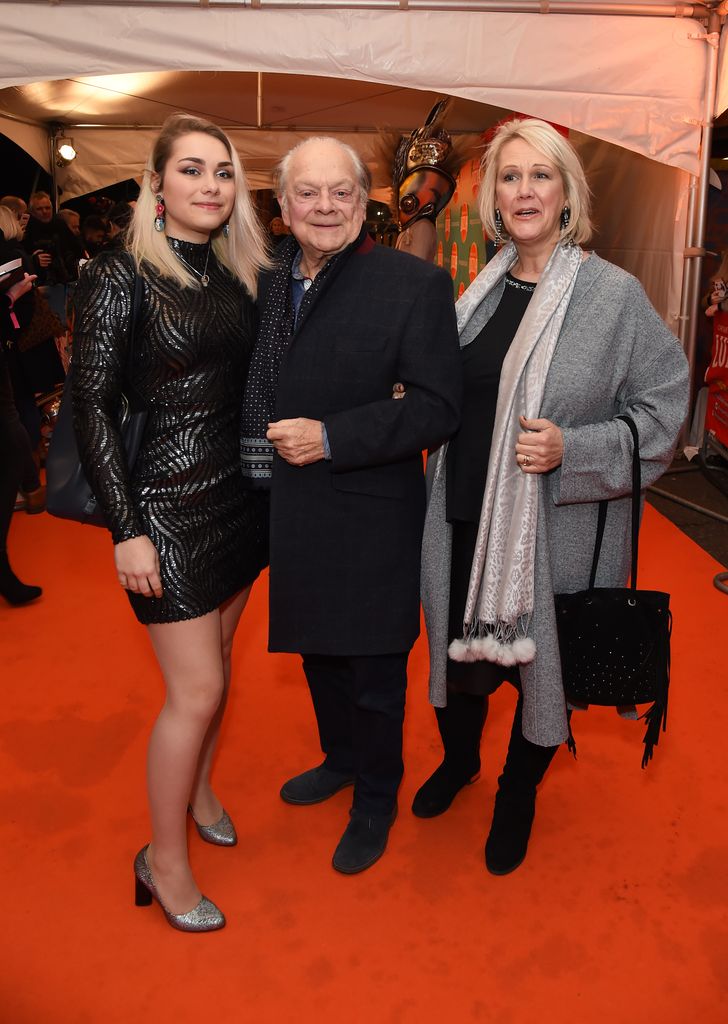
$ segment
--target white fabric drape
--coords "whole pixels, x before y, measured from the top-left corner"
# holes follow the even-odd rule
[[[697,174],[707,44],[692,37],[705,32],[696,20],[682,19],[425,11],[199,9],[166,9],[153,6],[33,5],[3,3],[0,24],[0,52],[4,53],[0,87],[84,75],[181,69],[281,72],[354,79],[446,93],[545,118]]]

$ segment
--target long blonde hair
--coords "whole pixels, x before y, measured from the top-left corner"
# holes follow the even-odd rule
[[[233,167],[235,186],[235,201],[228,221],[229,233],[226,238],[221,227],[211,234],[212,249],[219,263],[226,267],[246,288],[252,297],[256,298],[258,271],[271,266],[266,237],[251,200],[244,171],[236,151],[227,135],[212,122],[183,113],[176,113],[167,118],[150,154],[144,173],[141,190],[130,226],[128,247],[142,273],[142,260],[164,277],[172,278],[184,287],[200,287],[200,282],[182,264],[168,245],[165,232],[158,232],[154,226],[156,201],[151,181],[156,174],[162,179],[174,143],[178,138],[193,133],[202,133],[223,142]]]
[[[566,229],[561,228],[560,239],[582,245],[590,239],[592,233],[590,192],[579,156],[571,143],[547,122],[534,118],[508,120],[497,129],[483,157],[481,164],[482,179],[478,196],[478,204],[481,220],[490,238],[496,239],[495,208],[495,197],[499,158],[504,145],[514,139],[520,139],[551,159],[561,175],[566,203],[570,212],[569,224]],[[506,233],[501,229],[501,237],[507,237]]]

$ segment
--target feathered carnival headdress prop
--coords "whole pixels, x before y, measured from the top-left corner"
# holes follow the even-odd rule
[[[439,213],[447,206],[456,188],[456,176],[470,154],[473,144],[472,137],[460,137],[454,141],[444,127],[445,118],[452,105],[453,97],[448,97],[438,101],[431,110],[423,126],[416,129],[407,137],[392,133],[383,133],[375,146],[375,154],[380,167],[386,169],[391,179],[393,198],[396,202],[397,219],[401,230],[418,220],[427,218],[434,224]]]

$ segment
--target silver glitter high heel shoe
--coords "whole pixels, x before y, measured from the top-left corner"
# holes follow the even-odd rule
[[[197,822],[191,804],[188,809],[200,836],[203,840],[214,845],[231,847],[236,845],[238,841],[234,824],[225,810],[219,820],[207,826]]]
[[[135,906],[149,906],[154,898],[161,908],[168,922],[173,928],[187,932],[208,932],[223,928],[226,922],[223,914],[218,907],[203,895],[197,905],[191,910],[183,914],[173,914],[163,904],[156,887],[147,859],[148,843],[136,856],[134,863],[135,885]]]

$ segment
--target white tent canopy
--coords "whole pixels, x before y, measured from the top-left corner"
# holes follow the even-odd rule
[[[620,219],[629,208],[630,222],[602,225],[602,234],[612,235],[603,248],[641,276],[658,308],[674,327],[680,310],[686,223],[696,220],[688,202],[690,175],[706,174],[700,155],[702,124],[728,102],[728,69],[722,59],[716,99],[711,60],[718,44],[717,15],[709,27],[691,14],[707,11],[698,5],[592,3],[588,14],[584,4],[520,2],[501,5],[520,13],[494,10],[496,3],[438,1],[412,0],[410,10],[386,9],[388,0],[351,0],[345,10],[324,0],[290,9],[278,0],[250,0],[251,6],[229,3],[46,3],[3,3],[0,27],[0,129],[37,156],[46,144],[37,121],[61,120],[82,154],[69,173],[68,195],[113,172],[114,180],[138,173],[153,129],[170,109],[197,109],[229,128],[256,185],[266,178],[273,160],[292,143],[291,130],[354,133],[362,151],[368,132],[388,124],[406,130],[419,123],[434,93],[458,96],[456,130],[482,129],[476,105],[542,116],[589,138],[623,147],[622,173],[602,175],[604,189],[619,179],[625,192],[607,216]],[[203,71],[207,76],[182,75],[177,84],[185,86],[172,98],[174,74]],[[597,169],[609,149],[591,146]],[[659,186],[659,203],[644,190]],[[149,74],[162,72],[153,88]]]
[[[559,14],[533,15],[460,11],[304,10],[198,7],[147,3],[143,5],[4,3],[0,35],[3,57],[0,88],[86,76],[170,70],[244,71],[307,75],[440,92],[499,107],[537,115],[697,174],[706,67],[705,29],[692,18],[646,18]],[[232,123],[256,127],[256,111],[243,102]]]

